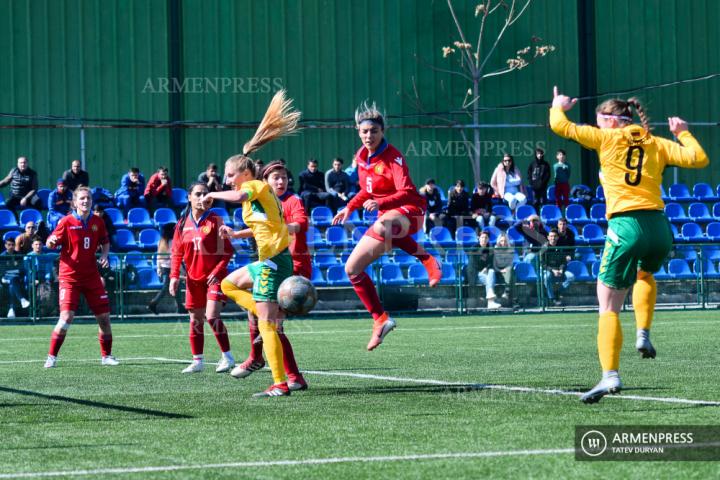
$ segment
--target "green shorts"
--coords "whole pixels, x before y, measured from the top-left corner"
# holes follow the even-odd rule
[[[253,281],[253,299],[259,302],[277,302],[277,295],[278,289],[283,280],[293,275],[293,267],[292,258],[287,248],[286,249],[275,256],[269,259],[254,262],[248,265],[248,270]]]
[[[663,211],[633,211],[616,214],[610,219],[598,278],[604,285],[616,289],[627,289],[636,282],[638,267],[644,271],[653,273],[659,270],[672,248],[673,237],[669,222]]]

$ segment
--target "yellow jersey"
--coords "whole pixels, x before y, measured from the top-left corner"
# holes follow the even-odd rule
[[[248,198],[242,204],[242,215],[244,223],[252,230],[258,248],[259,260],[265,260],[273,257],[287,248],[289,244],[288,230],[283,216],[281,203],[268,184],[258,180],[244,182],[238,190],[247,194]]]
[[[633,124],[620,128],[610,128],[602,129],[592,126],[579,126],[568,120],[562,108],[550,108],[550,127],[557,135],[576,141],[586,148],[596,150],[599,157],[601,172],[601,182],[605,193],[607,218],[617,213],[638,210],[664,210],[664,205],[661,194],[662,176],[666,166],[674,166],[686,168],[702,168],[708,165],[709,159],[700,145],[690,132],[686,131],[679,133],[678,138],[682,145],[670,140],[652,135],[640,126]]]

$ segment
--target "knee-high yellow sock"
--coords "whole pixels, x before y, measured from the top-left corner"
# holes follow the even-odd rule
[[[227,280],[223,280],[221,283],[221,288],[224,294],[238,305],[250,312],[257,317],[256,302],[252,297],[252,293],[249,291],[241,289],[231,282]]]
[[[617,371],[619,368],[619,358],[623,339],[621,326],[618,313],[607,311],[599,315],[599,324],[597,340],[598,344],[598,353],[603,373],[612,370]]]
[[[652,323],[656,301],[657,291],[657,285],[653,276],[651,273],[640,270],[638,273],[638,278],[633,288],[632,301],[634,309],[637,329],[644,329],[649,330]]]
[[[263,339],[263,348],[266,358],[271,370],[274,384],[284,383],[286,380],[285,372],[283,364],[283,354],[282,345],[278,333],[278,325],[267,320],[260,319],[258,322],[258,327]]]

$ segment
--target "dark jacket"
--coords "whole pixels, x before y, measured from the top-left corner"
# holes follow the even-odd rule
[[[468,193],[464,190],[458,194],[453,187],[449,192],[448,197],[447,214],[451,216],[469,216],[470,212],[469,210],[470,200]]]
[[[537,190],[543,190],[547,188],[551,175],[551,167],[549,163],[543,159],[538,161],[537,157],[528,167],[527,174],[528,182],[532,189]]]
[[[68,190],[73,192],[79,185],[89,186],[89,175],[87,171],[81,170],[76,174],[73,173],[71,169],[64,171],[62,178]]]
[[[567,252],[565,249],[553,247],[554,246],[546,246],[542,255],[542,264],[548,269],[562,270],[564,273],[567,263]]]
[[[476,212],[480,209],[484,209],[488,214],[492,213],[492,194],[490,190],[487,190],[485,195],[481,196],[478,192],[474,192],[471,198],[471,206],[470,208],[472,213]]]
[[[313,173],[306,169],[301,172],[298,176],[299,180],[299,193],[307,192],[316,193],[325,192],[325,180],[323,172],[317,170]]]
[[[337,173],[334,169],[330,169],[325,174],[325,187],[327,192],[332,193],[350,193],[350,178],[342,169]]]
[[[0,186],[4,186],[10,183],[11,198],[22,198],[26,196],[32,191],[37,192],[38,188],[38,180],[37,173],[29,167],[22,172],[15,166],[9,173],[7,177],[0,183]]]
[[[568,228],[565,232],[565,235],[558,234],[558,238],[557,245],[564,247],[573,247],[576,245],[575,236],[574,232]],[[567,248],[564,251],[566,255],[574,257],[575,249]]]
[[[467,271],[468,283],[471,285],[476,285],[478,273],[482,272],[485,268],[489,269],[493,268],[493,258],[494,256],[492,247],[479,247],[478,247],[468,251],[468,260]]]
[[[419,189],[419,194],[426,199],[427,205],[427,213],[441,213],[443,208],[442,199],[440,191],[437,187],[433,189],[432,193],[429,193],[427,188],[424,186]]]

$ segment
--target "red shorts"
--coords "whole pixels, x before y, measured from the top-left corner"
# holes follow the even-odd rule
[[[312,267],[309,254],[304,254],[301,258],[293,257],[293,274],[296,275],[302,276],[310,280],[312,276]]]
[[[108,295],[103,285],[99,274],[79,283],[60,279],[59,284],[59,301],[60,311],[77,311],[81,293],[84,295],[90,309],[96,316],[110,312]]]
[[[226,302],[227,298],[222,292],[220,285],[220,281],[208,286],[206,281],[198,281],[187,278],[186,281],[186,302],[185,307],[188,309],[194,309],[205,308],[209,300],[222,302]]]
[[[397,212],[409,219],[410,221],[409,229],[406,235],[411,235],[421,230],[424,223],[424,219],[425,211],[420,207],[412,205],[406,205],[390,210],[384,211],[379,213],[378,218],[382,217],[383,214],[390,212]],[[375,238],[372,231],[372,225],[365,233],[365,235],[370,234],[371,237]]]

